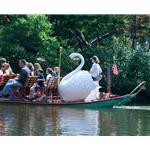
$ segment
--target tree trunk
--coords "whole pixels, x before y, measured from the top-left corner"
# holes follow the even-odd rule
[[[134,20],[133,26],[133,30],[132,37],[133,35],[132,43],[132,47],[134,50],[136,45],[137,31],[137,15],[135,15]]]

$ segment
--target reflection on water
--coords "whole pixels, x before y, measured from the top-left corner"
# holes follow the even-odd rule
[[[136,110],[134,109],[141,110],[150,110],[150,106],[114,106],[114,108],[125,109],[129,109]]]
[[[147,106],[145,106],[145,109],[138,109],[131,106],[124,106],[128,108],[125,108],[122,107],[96,110],[82,109],[67,108],[57,107],[37,106],[17,105],[0,105],[0,135],[150,135],[150,112]]]
[[[99,118],[98,120],[99,113],[98,111],[94,111],[86,109],[73,109],[69,108],[69,109],[64,108],[59,111],[59,119],[60,124],[59,125],[62,130],[62,133],[66,135],[97,135],[99,132]]]

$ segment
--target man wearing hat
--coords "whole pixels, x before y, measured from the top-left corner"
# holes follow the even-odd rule
[[[100,81],[102,78],[102,74],[101,76],[102,70],[99,64],[99,58],[97,56],[93,56],[91,59],[93,64],[92,65],[91,69],[90,70],[91,75],[94,81]]]

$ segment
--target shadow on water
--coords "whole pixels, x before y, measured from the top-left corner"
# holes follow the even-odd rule
[[[150,106],[141,107],[141,106],[137,107],[133,106],[125,106],[114,108],[105,108],[97,110],[69,108],[57,107],[39,106],[15,105],[0,105],[0,135],[39,135],[43,136],[52,135],[56,136],[57,135],[108,135],[150,135]]]

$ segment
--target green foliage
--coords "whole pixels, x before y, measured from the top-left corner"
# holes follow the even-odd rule
[[[0,45],[1,49],[0,51],[0,55],[7,58],[12,64],[16,65],[15,67],[17,68],[17,64],[16,63],[20,58],[24,58],[31,62],[35,62],[37,58],[41,57],[47,61],[50,62],[52,56],[56,57],[57,56],[57,52],[56,52],[59,47],[59,43],[56,38],[51,36],[52,30],[52,25],[48,20],[46,16],[42,15],[25,15],[27,16],[23,16],[17,17],[11,21],[6,25],[2,27],[0,34],[0,38],[1,42]]]

